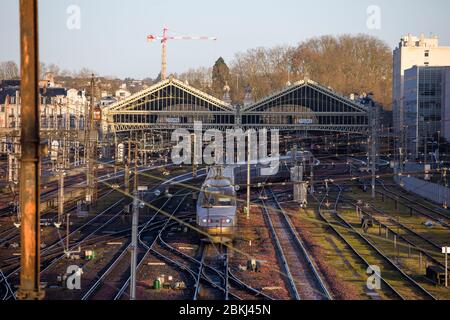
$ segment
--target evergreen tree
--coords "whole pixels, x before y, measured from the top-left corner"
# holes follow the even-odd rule
[[[219,98],[222,98],[224,93],[223,89],[226,84],[229,83],[230,79],[230,71],[227,65],[222,57],[220,57],[215,63],[213,67],[212,74],[212,90],[214,95]]]

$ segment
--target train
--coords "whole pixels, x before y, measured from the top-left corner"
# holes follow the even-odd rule
[[[247,163],[240,163],[232,165],[211,167],[208,172],[197,199],[196,212],[196,223],[198,228],[208,235],[208,239],[214,242],[228,242],[233,240],[237,225],[237,193],[241,190],[245,191],[247,183]],[[282,182],[289,181],[290,177],[290,168],[293,161],[298,161],[303,157],[310,157],[311,153],[299,153],[295,156],[289,154],[280,157],[280,163],[277,174],[272,176],[264,176],[261,171],[264,166],[260,164],[265,162],[263,161],[251,163],[251,180],[252,184],[256,184],[268,182]],[[319,161],[315,160],[314,164],[318,165]]]
[[[232,240],[237,224],[237,216],[236,218],[237,205],[236,194],[238,189],[235,185],[234,173],[235,169],[232,165],[225,167],[214,167],[210,169],[200,191],[197,202],[197,208],[196,221],[197,225],[200,229],[208,234],[213,242],[227,242]]]

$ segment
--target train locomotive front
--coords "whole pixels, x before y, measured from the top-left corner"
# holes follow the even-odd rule
[[[203,231],[207,233],[210,241],[215,242],[227,242],[232,240],[237,223],[236,210],[236,193],[234,183],[234,172],[233,168],[227,168],[223,170],[219,168],[212,168],[209,172],[200,192],[197,203],[197,213],[196,222],[198,227]]]

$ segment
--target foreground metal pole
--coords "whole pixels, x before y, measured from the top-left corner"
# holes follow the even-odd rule
[[[21,228],[21,262],[20,287],[17,295],[17,299],[30,300],[43,299],[45,292],[41,290],[40,279],[40,211],[39,168],[40,164],[39,109],[39,91],[38,87],[39,73],[38,38],[38,5],[37,0],[20,0],[21,61],[21,112],[22,116],[21,131],[21,147],[22,151],[20,173],[20,206],[22,215]]]

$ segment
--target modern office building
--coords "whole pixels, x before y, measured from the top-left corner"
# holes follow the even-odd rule
[[[420,154],[427,150],[427,152],[431,151],[432,143],[439,140],[442,137],[450,141],[450,66],[444,67],[423,67],[415,66],[405,71],[404,76],[404,120],[407,152],[416,158],[419,158]],[[427,143],[427,147],[425,150],[425,143]]]
[[[393,103],[392,107],[393,111],[393,123],[396,135],[400,137],[403,129],[404,131],[404,123],[403,119],[404,113],[404,84],[405,70],[409,69],[415,66],[450,66],[450,47],[439,46],[439,40],[437,36],[426,38],[423,34],[419,37],[408,35],[401,38],[399,45],[393,52]]]

